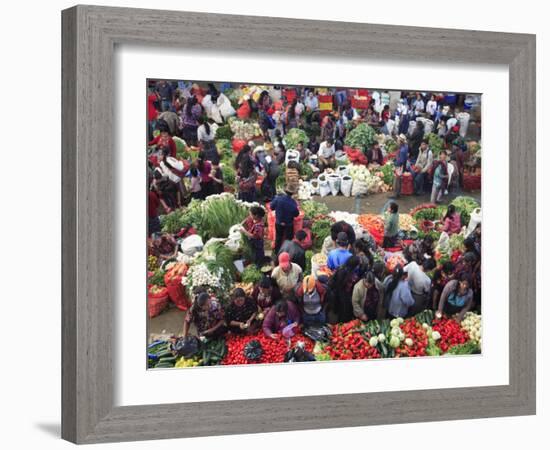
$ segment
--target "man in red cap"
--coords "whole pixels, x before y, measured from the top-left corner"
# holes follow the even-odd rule
[[[283,251],[278,258],[278,266],[273,269],[272,278],[276,281],[281,293],[293,293],[297,285],[301,282],[303,275],[302,270],[298,264],[291,262],[289,253]]]

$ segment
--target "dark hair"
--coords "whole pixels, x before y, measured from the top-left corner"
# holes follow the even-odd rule
[[[360,263],[360,259],[358,256],[354,255],[349,258],[348,259],[344,265],[345,268],[351,271],[355,269]]]
[[[428,258],[430,259],[426,259],[423,263],[422,266],[424,270],[425,271],[429,271],[433,270],[436,266],[435,262],[432,258]]]
[[[399,208],[397,203],[395,202],[391,202],[389,206],[392,213],[397,213]]]
[[[373,266],[372,271],[378,279],[381,279],[383,277],[385,270],[385,265],[380,261],[378,261],[373,264]]]
[[[274,305],[275,311],[275,312],[280,313],[285,313],[285,315],[288,311],[288,305],[286,300],[280,300]]]
[[[192,115],[192,109],[195,104],[197,104],[197,98],[193,95],[192,97],[188,98],[186,106],[186,113],[188,116]]]
[[[334,142],[334,139],[330,137],[326,140],[331,146]]]
[[[155,180],[163,179],[162,178],[162,174],[158,171],[154,171],[153,176]]]
[[[385,296],[387,296],[387,298],[391,298],[393,292],[405,274],[402,266],[398,264],[394,269],[392,273],[392,276],[391,280],[386,289]]]
[[[429,140],[427,138],[423,138],[425,139],[422,139],[421,143],[425,143],[425,144],[429,145]]]
[[[368,271],[365,275],[364,280],[368,283],[373,285],[375,284],[376,278],[373,272],[372,271]]]
[[[472,285],[472,280],[470,275],[466,272],[461,272],[458,277],[457,279],[458,283],[456,285],[455,291],[458,290],[460,281],[461,282],[466,282],[468,283],[468,287],[471,287]]]
[[[452,273],[454,270],[454,265],[451,261],[447,261],[443,263],[442,268],[443,272],[448,273]]]
[[[205,120],[203,116],[202,116],[198,119],[198,123],[201,125],[204,125],[205,129],[207,134],[210,134],[210,124]]]
[[[198,162],[197,166],[198,170],[202,172],[204,170],[205,162],[205,153],[201,151],[198,155],[197,158]]]
[[[303,241],[307,236],[307,233],[303,230],[297,230],[295,234],[295,238],[299,241]]]
[[[454,205],[453,204],[449,204],[447,210],[446,214],[444,218],[444,220],[448,218],[450,219],[452,214],[454,214],[456,211],[456,209]]]
[[[238,170],[241,164],[241,163],[246,156],[250,153],[251,149],[251,147],[247,144],[243,146],[243,147],[238,153],[234,163],[234,168]]]
[[[232,299],[240,298],[241,297],[246,297],[245,291],[241,288],[235,288],[232,294]]]
[[[252,206],[250,210],[251,214],[254,216],[262,218],[265,216],[265,211],[262,207],[258,206]]]
[[[303,147],[304,143],[303,141],[299,141],[298,144],[301,144]]]
[[[199,173],[197,168],[196,167],[192,167],[190,170],[191,175],[194,177],[198,176]]]
[[[259,283],[259,287],[262,288],[266,289],[268,288],[272,288],[273,286],[271,278],[267,276],[263,276]]]
[[[293,160],[292,160],[288,162],[287,167],[287,168],[294,169],[299,169],[300,167],[299,163]]]
[[[465,248],[465,253],[470,252],[478,253],[477,252],[475,245],[475,241],[474,238],[470,237],[467,237],[464,241],[463,243]]]
[[[204,307],[208,300],[209,300],[210,296],[207,292],[202,292],[197,296],[196,301],[197,307],[202,308]]]

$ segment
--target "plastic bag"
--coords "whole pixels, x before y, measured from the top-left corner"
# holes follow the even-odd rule
[[[436,248],[439,252],[444,253],[449,253],[450,249],[449,239],[449,235],[445,232],[442,232],[438,241]]]
[[[319,194],[321,197],[325,197],[331,193],[331,189],[326,175],[322,175],[318,177],[319,189]]]
[[[312,195],[319,195],[319,181],[315,179],[314,179],[310,181]]]
[[[315,341],[328,342],[332,335],[330,328],[326,325],[313,325],[306,328],[303,332],[304,335],[310,338]]]
[[[300,157],[300,153],[298,151],[290,149],[291,150],[287,150],[285,156],[285,165],[289,165],[287,164],[291,161],[299,162]]]
[[[348,175],[341,177],[341,184],[340,189],[343,195],[347,197],[350,197],[352,192],[352,188],[353,182],[352,178]]]
[[[192,235],[184,239],[180,243],[180,247],[181,251],[184,255],[191,256],[202,250],[204,245],[201,236],[197,235]]]
[[[340,188],[341,179],[339,175],[335,174],[331,174],[327,177],[330,190],[331,194],[334,196],[338,195]]]
[[[250,340],[245,346],[243,351],[244,355],[248,360],[255,361],[260,360],[263,354],[263,349],[261,343],[257,340]]]
[[[283,337],[287,339],[288,339],[294,336],[296,333],[298,327],[297,326],[295,323],[293,323],[283,328],[282,333]]]
[[[344,176],[348,176],[349,174],[349,166],[343,166],[343,165],[337,167],[336,172],[337,174],[343,177]]]
[[[192,357],[199,353],[201,349],[200,341],[197,337],[193,336],[185,336],[177,339],[172,345],[173,350],[177,355],[187,359]]]
[[[482,219],[481,208],[476,208],[471,212],[470,216],[470,220],[468,226],[466,230],[466,236],[468,236],[472,233],[479,223],[481,223]]]

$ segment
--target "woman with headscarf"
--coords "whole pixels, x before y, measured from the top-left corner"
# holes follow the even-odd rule
[[[311,275],[308,275],[304,277],[303,281],[296,290],[296,295],[302,310],[302,315],[304,326],[318,325],[322,325],[326,323],[326,315],[324,309],[324,304],[326,289],[322,284]]]
[[[255,303],[251,298],[247,296],[242,288],[237,288],[233,291],[231,303],[227,307],[225,311],[225,318],[227,327],[232,333],[239,334],[255,334],[259,327],[259,322],[255,320],[258,313],[258,309]]]

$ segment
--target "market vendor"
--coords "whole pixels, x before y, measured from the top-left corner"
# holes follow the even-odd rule
[[[433,151],[429,148],[429,144],[427,139],[423,139],[420,145],[419,149],[419,153],[414,166],[413,165],[414,187],[414,195],[422,195],[424,191],[424,186],[426,182],[429,172],[433,163]]]
[[[320,144],[318,152],[317,152],[319,168],[321,172],[328,168],[333,168],[336,166],[335,151],[335,147],[333,138],[329,138]]]
[[[409,261],[416,261],[420,266],[425,260],[433,257],[434,249],[434,240],[431,235],[427,235],[422,239],[417,239],[405,247],[403,251],[405,258]]]
[[[287,252],[290,256],[291,262],[298,264],[302,270],[305,270],[306,263],[305,250],[306,241],[307,237],[307,233],[303,230],[298,230],[294,235],[293,239],[284,241],[279,252],[279,254]]]
[[[327,264],[328,268],[333,271],[337,269],[344,264],[353,255],[349,249],[349,243],[347,234],[344,232],[340,232],[337,236],[336,242],[337,248],[333,249],[328,255]]]
[[[385,290],[384,299],[385,297],[385,306],[387,306],[388,316],[392,318],[402,317],[403,318],[407,316],[410,308],[416,303],[411,293],[411,289],[407,280],[407,275],[401,266],[397,265],[391,275],[384,280]]]
[[[415,304],[409,308],[408,315],[412,316],[417,314],[428,308],[430,300],[430,296],[432,288],[432,279],[426,274],[435,268],[435,264],[434,260],[430,258],[425,260],[422,265],[420,265],[414,261],[409,262],[403,269],[408,276],[407,278]]]
[[[257,307],[253,299],[247,297],[243,289],[237,287],[232,294],[232,300],[225,310],[225,321],[230,332],[237,334],[255,334],[259,328],[259,323],[256,319],[258,312]]]
[[[278,301],[282,298],[278,285],[270,276],[264,276],[254,288],[251,296],[255,301],[259,311],[264,314]]]
[[[389,248],[395,247],[398,243],[399,223],[398,204],[394,202],[390,202],[387,212],[385,220],[384,231],[384,235],[383,248]]]
[[[439,203],[445,191],[448,184],[448,176],[447,154],[445,150],[441,150],[439,154],[439,158],[433,165],[433,182],[430,203]]]
[[[401,188],[402,176],[406,169],[409,156],[409,149],[406,136],[404,134],[400,134],[398,138],[398,143],[399,147],[396,158],[394,162],[394,172],[393,189],[393,193],[389,198],[399,198],[401,193]]]
[[[324,302],[326,291],[326,289],[321,282],[315,279],[312,275],[307,275],[298,287],[295,293],[302,308],[303,315],[302,315],[304,326],[317,325],[322,325],[326,323],[326,315],[324,309]]]
[[[214,338],[222,336],[226,332],[224,312],[219,302],[213,298],[208,293],[203,291],[197,297],[185,316],[183,332],[184,338],[188,335],[191,324],[195,325],[198,335],[202,337]]]
[[[261,267],[265,258],[264,247],[264,225],[265,209],[259,206],[254,206],[250,208],[249,215],[242,223],[242,227],[241,232],[247,237],[254,252],[253,261],[257,267]]]
[[[461,215],[456,211],[456,207],[452,204],[449,204],[447,210],[447,211],[443,219],[443,226],[441,230],[443,232],[445,232],[450,235],[460,233],[462,227],[461,222]]]
[[[167,233],[163,233],[160,237],[154,240],[152,247],[153,254],[159,258],[159,260],[164,261],[172,259],[176,257],[179,249],[178,243],[176,241],[173,236]]]
[[[281,246],[285,239],[292,239],[294,232],[294,219],[300,215],[297,202],[292,197],[296,191],[294,186],[286,186],[284,194],[276,196],[270,203],[270,207],[275,213],[275,229],[276,233],[275,248],[275,255],[279,252]]]
[[[170,133],[169,125],[163,120],[159,120],[157,123],[157,129],[160,133],[147,144],[150,146],[156,146],[158,149],[166,147],[170,149],[170,156],[176,157],[176,146],[174,141]]]
[[[437,268],[433,273],[432,282],[432,309],[437,310],[441,296],[441,294],[447,283],[454,278],[454,264],[450,261],[446,261],[442,266]]]
[[[284,328],[295,323],[296,327],[300,322],[300,313],[296,305],[292,302],[288,300],[280,300],[272,307],[271,307],[263,321],[263,331],[266,336],[275,339],[279,338]]]
[[[330,229],[330,235],[324,240],[322,248],[322,252],[327,255],[334,249],[337,247],[336,242],[338,234],[342,232],[346,233],[348,240],[349,245],[353,245],[356,239],[356,235],[354,230],[352,226],[345,221],[341,220],[333,224]]]
[[[471,308],[473,304],[473,294],[471,276],[467,273],[463,273],[457,278],[459,279],[449,281],[443,290],[436,314],[436,317],[441,317],[443,313],[447,314],[449,316],[457,314],[456,321],[461,322],[465,315]]]
[[[279,265],[273,269],[272,277],[276,282],[282,294],[293,293],[298,284],[301,282],[303,274],[302,270],[298,264],[291,262],[289,254],[285,252],[279,255],[278,260]]]
[[[371,147],[367,152],[367,156],[369,167],[375,166],[382,166],[383,164],[384,157],[378,141],[375,141]]]
[[[365,276],[354,285],[352,296],[353,313],[355,317],[365,322],[379,317],[379,311],[381,307],[381,302],[383,290],[383,287],[381,282],[377,280],[374,273],[370,271],[365,274]]]

